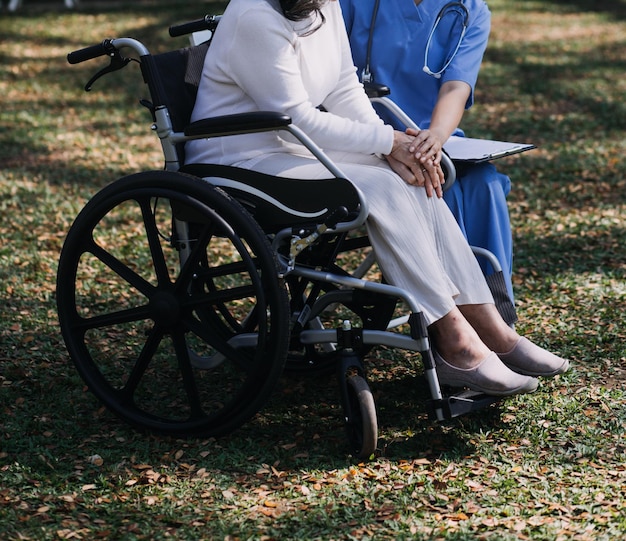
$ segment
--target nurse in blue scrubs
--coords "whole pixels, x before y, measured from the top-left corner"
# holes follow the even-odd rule
[[[475,86],[490,32],[491,13],[483,0],[447,2],[440,0],[340,0],[354,61],[364,83],[368,78],[391,88],[390,98],[402,108],[421,129],[429,129],[443,145],[450,135],[464,135],[459,127],[464,111],[473,105]],[[458,171],[457,180],[444,196],[470,244],[490,250],[501,264],[507,288],[512,300],[512,236],[506,198],[510,190],[510,179],[489,163],[469,165]],[[388,122],[402,129],[395,118],[381,109],[379,113]],[[491,265],[479,258],[485,274],[493,273]]]

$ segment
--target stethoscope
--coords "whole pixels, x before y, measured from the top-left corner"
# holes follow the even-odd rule
[[[429,33],[426,44],[424,54],[424,64],[422,70],[429,75],[437,79],[439,79],[455,57],[460,47],[469,24],[469,11],[462,0],[447,3],[441,8]],[[455,47],[452,53],[441,69],[437,71],[432,71],[428,64],[428,58],[432,40],[438,26],[441,20],[448,12],[459,13],[463,15],[462,29]],[[370,67],[371,53],[373,38],[374,28],[380,3],[380,0],[376,0],[374,6],[369,32],[366,59],[366,64],[361,76],[363,83],[372,82],[373,78]]]

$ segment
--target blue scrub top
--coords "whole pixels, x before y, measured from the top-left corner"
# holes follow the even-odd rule
[[[440,11],[448,2],[440,0],[423,0],[417,7],[413,0],[380,0],[374,31],[370,67],[375,82],[388,86],[391,90],[390,98],[396,103],[423,129],[428,128],[441,84],[446,81],[459,80],[466,82],[472,89],[466,108],[473,104],[474,90],[490,31],[491,15],[487,5],[483,0],[463,0],[469,12],[468,28],[457,53],[439,80],[423,71],[426,43]],[[360,75],[364,69],[370,29],[375,0],[340,0],[355,64]],[[439,71],[456,47],[462,27],[463,18],[457,8],[446,12],[435,31],[428,52],[428,66],[434,72]],[[384,119],[402,129],[392,117]]]
[[[467,110],[473,103],[475,86],[490,32],[491,14],[484,0],[463,0],[469,12],[468,26],[458,51],[439,79],[423,72],[426,45],[438,15],[447,2],[442,0],[423,0],[417,7],[413,0],[380,0],[373,37],[370,67],[374,82],[388,86],[391,91],[390,97],[422,129],[428,129],[442,83],[454,80],[464,81],[470,86],[471,92],[466,105]],[[450,189],[445,191],[444,197],[470,244],[487,249],[496,256],[502,268],[509,297],[513,300],[513,289],[511,280],[512,260],[512,238],[506,198],[510,188],[510,179],[497,171],[491,162],[467,167]],[[370,29],[375,0],[340,0],[354,60],[360,76],[365,66]],[[463,17],[457,8],[443,16],[433,35],[428,54],[428,66],[432,72],[439,72],[456,48],[462,28]],[[400,130],[405,128],[383,106],[377,110],[385,121]],[[486,275],[494,271],[488,262],[478,258]],[[462,130],[456,129],[455,135],[463,135]]]

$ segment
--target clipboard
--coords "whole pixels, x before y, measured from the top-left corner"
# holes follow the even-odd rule
[[[446,152],[453,161],[475,163],[480,163],[528,151],[537,148],[532,144],[472,138],[457,136],[452,135],[446,142],[443,147]]]

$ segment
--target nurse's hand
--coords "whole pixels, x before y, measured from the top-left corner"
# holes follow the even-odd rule
[[[441,162],[443,142],[431,131],[427,129],[421,130],[415,130],[410,128],[405,131],[409,135],[414,136],[413,142],[409,149],[414,155],[416,160],[421,163],[424,164],[429,161],[433,161],[437,165]]]

